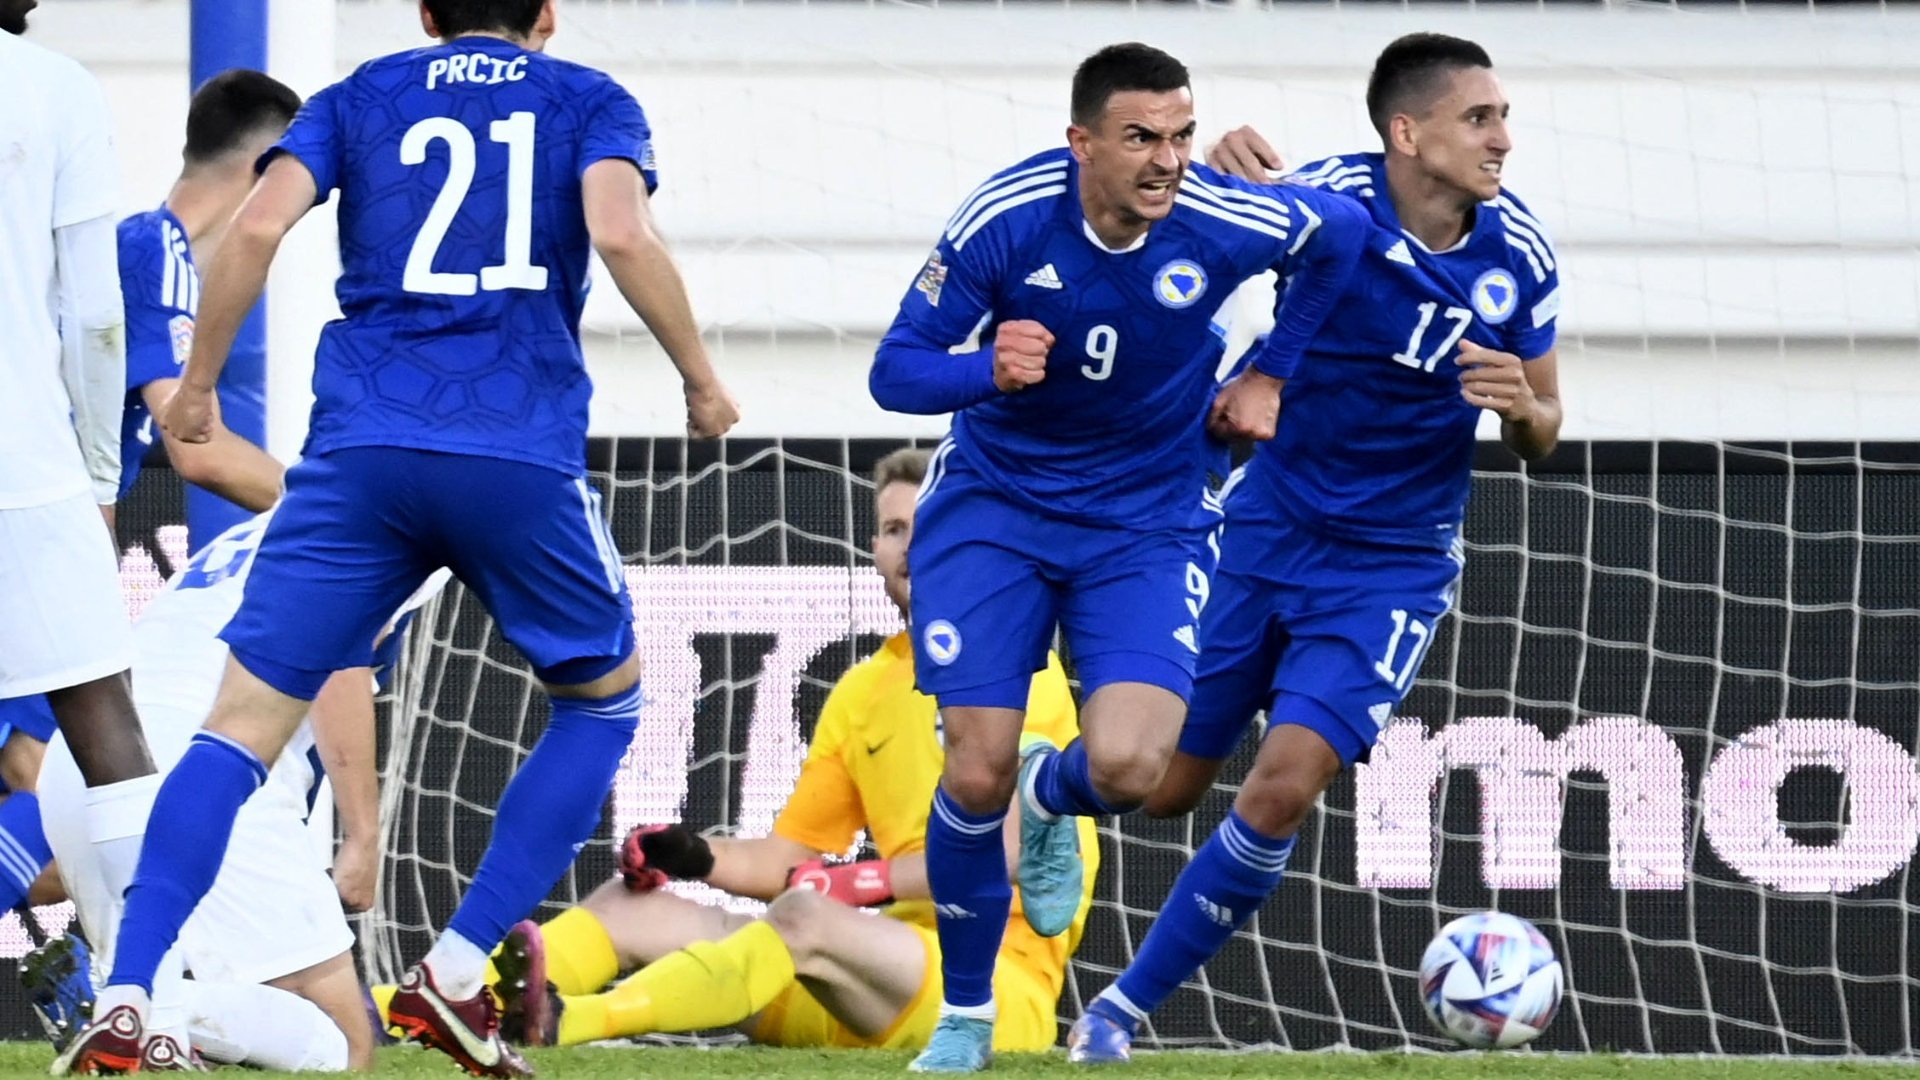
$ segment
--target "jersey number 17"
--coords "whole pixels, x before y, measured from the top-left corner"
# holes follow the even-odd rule
[[[438,295],[471,296],[479,289],[498,291],[509,289],[544,290],[547,285],[549,271],[530,262],[535,128],[535,113],[517,110],[504,120],[493,120],[488,127],[490,140],[508,147],[504,256],[502,264],[481,267],[479,273],[434,271],[432,263],[470,189],[476,170],[476,141],[466,125],[449,117],[431,117],[413,124],[402,138],[399,153],[402,164],[414,166],[426,163],[428,145],[437,139],[447,146],[447,175],[410,250],[404,269],[402,287],[409,292]]]

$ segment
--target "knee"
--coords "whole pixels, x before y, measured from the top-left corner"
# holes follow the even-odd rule
[[[1311,812],[1325,786],[1326,781],[1293,769],[1265,769],[1257,767],[1248,777],[1235,803],[1235,809],[1243,820],[1263,835],[1277,838],[1293,835]]]
[[[953,755],[951,747],[942,778],[942,786],[950,798],[969,814],[984,815],[1004,810],[1010,805],[1017,773],[1017,758],[1001,761],[990,755],[978,754]]]
[[[1166,756],[1144,747],[1131,747],[1119,752],[1089,756],[1089,779],[1101,798],[1118,811],[1127,811],[1140,806],[1155,794],[1165,774],[1167,762]]]
[[[16,730],[0,749],[0,778],[12,792],[35,792],[47,745],[38,739]]]
[[[791,889],[775,898],[768,906],[764,918],[786,945],[798,974],[809,974],[814,961],[821,955],[826,935],[823,928],[826,905],[837,903],[819,893],[806,889]]]
[[[1192,813],[1198,806],[1212,785],[1206,783],[1196,784],[1178,782],[1170,773],[1145,801],[1143,810],[1148,817],[1157,819],[1179,817]]]

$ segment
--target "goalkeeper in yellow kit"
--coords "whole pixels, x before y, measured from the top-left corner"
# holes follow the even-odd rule
[[[842,675],[825,704],[797,785],[766,838],[706,840],[685,825],[639,827],[622,846],[622,874],[543,927],[529,922],[516,926],[495,958],[506,1033],[537,1045],[565,1045],[651,1033],[735,1027],[757,1042],[790,1047],[923,1048],[934,1028],[942,999],[938,943],[923,857],[931,791],[941,775],[944,751],[935,703],[914,690],[913,651],[904,632]],[[1057,1042],[1056,1003],[1090,906],[1098,849],[1091,822],[1081,819],[1086,895],[1068,933],[1047,940],[1028,928],[1017,892],[996,968],[996,1050],[1043,1050]],[[899,450],[879,461],[875,474],[878,527],[873,557],[891,600],[906,614],[910,582],[906,562],[915,496],[929,459],[924,451]],[[1063,746],[1078,734],[1075,707],[1057,657],[1031,683],[1025,732]],[[700,880],[735,895],[773,901],[758,919],[702,905],[654,888],[667,880]],[[864,829],[880,858],[831,866],[822,857],[847,852]],[[1011,864],[1017,856],[1018,822],[1006,824]],[[632,975],[602,991],[619,973],[636,968]]]

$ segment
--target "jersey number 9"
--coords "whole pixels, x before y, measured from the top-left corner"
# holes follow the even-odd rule
[[[1112,326],[1101,324],[1091,328],[1087,337],[1084,351],[1089,358],[1098,362],[1098,366],[1083,364],[1080,370],[1085,377],[1093,381],[1104,381],[1111,376],[1118,343],[1118,333]]]
[[[447,146],[447,175],[409,252],[404,269],[402,287],[409,292],[438,295],[471,296],[479,289],[494,291],[510,289],[543,290],[547,287],[548,270],[530,263],[535,113],[520,110],[489,124],[489,139],[506,145],[508,152],[503,263],[480,268],[480,274],[434,271],[433,262],[471,186],[476,170],[476,142],[466,125],[449,117],[424,118],[407,130],[398,149],[402,164],[414,166],[426,163],[428,145],[437,139]]]

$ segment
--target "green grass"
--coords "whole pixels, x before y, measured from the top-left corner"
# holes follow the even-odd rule
[[[1331,1078],[1362,1080],[1465,1080],[1483,1078],[1606,1078],[1610,1080],[1786,1080],[1853,1077],[1893,1080],[1914,1068],[1910,1063],[1679,1058],[1657,1059],[1598,1055],[1480,1054],[1175,1053],[1143,1054],[1130,1066],[1094,1073],[1105,1080],[1173,1080]],[[541,1077],[619,1080],[752,1080],[840,1080],[844,1078],[903,1078],[910,1054],[868,1051],[804,1051],[751,1048],[706,1050],[650,1047],[591,1047],[530,1052],[529,1057]],[[460,1074],[443,1056],[403,1046],[382,1051],[376,1072],[383,1077],[457,1080]],[[1068,1065],[1058,1052],[1044,1055],[1001,1055],[992,1075],[1030,1077],[1086,1077],[1088,1072]],[[52,1051],[43,1043],[0,1043],[0,1078],[44,1076]]]

